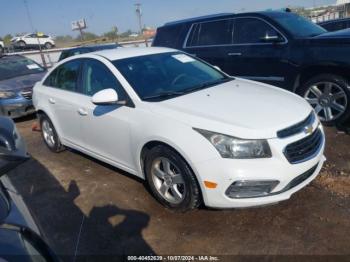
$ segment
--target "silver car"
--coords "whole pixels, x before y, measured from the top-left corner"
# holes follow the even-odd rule
[[[35,83],[41,80],[46,71],[44,68],[32,60],[20,55],[8,55],[4,56],[0,56],[0,115],[16,118],[30,114],[35,112],[32,102],[32,89]]]

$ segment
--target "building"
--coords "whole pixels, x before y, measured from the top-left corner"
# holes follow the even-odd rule
[[[308,11],[308,16],[312,21],[316,23],[335,19],[350,17],[350,0],[337,0],[335,5],[328,6],[316,7],[307,9]]]

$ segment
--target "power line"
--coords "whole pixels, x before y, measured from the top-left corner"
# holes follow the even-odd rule
[[[28,18],[29,23],[32,31],[36,31],[34,29],[33,23],[30,12],[29,7],[27,1],[28,0],[23,0],[25,8],[26,8],[26,11]]]

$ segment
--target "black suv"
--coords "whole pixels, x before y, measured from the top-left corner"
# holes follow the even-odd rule
[[[346,120],[350,115],[350,90],[348,85],[350,76],[350,35],[346,35],[346,32],[328,32],[321,27],[302,17],[290,12],[265,11],[261,12],[234,14],[221,14],[184,20],[168,23],[158,29],[153,45],[179,49],[204,60],[211,64],[219,67],[228,74],[275,85],[297,93],[307,99],[325,124],[332,124]]]

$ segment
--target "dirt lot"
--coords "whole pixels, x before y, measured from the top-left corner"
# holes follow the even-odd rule
[[[34,119],[16,122],[20,132],[25,138],[32,159],[11,173],[11,179],[38,220],[42,229],[56,253],[69,255],[80,254],[156,254],[233,255],[346,255],[350,256],[350,136],[338,133],[332,128],[327,129],[327,146],[326,155],[328,161],[321,175],[313,183],[294,195],[290,200],[276,205],[262,208],[231,210],[210,210],[203,208],[184,214],[176,214],[165,209],[156,202],[145,188],[142,182],[126,173],[73,151],[65,151],[59,154],[51,153],[44,144],[39,133],[30,131]]]

